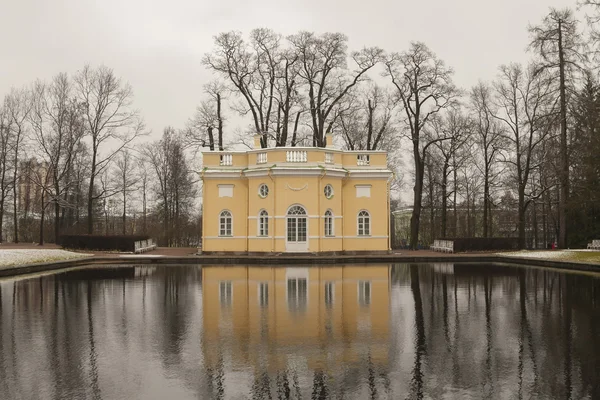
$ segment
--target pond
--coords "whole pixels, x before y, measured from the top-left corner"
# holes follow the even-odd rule
[[[212,266],[131,266],[83,268],[31,277],[0,280],[0,398],[7,399],[334,399],[419,399],[600,398],[600,275],[570,273],[547,269],[489,264],[386,264],[300,267]]]

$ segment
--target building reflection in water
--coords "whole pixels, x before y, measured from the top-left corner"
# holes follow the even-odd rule
[[[147,398],[208,399],[302,399],[491,398],[549,398],[600,399],[600,279],[598,275],[487,264],[436,264],[359,265],[295,267],[195,266],[152,266],[82,269],[52,274],[0,280],[0,398],[80,398],[113,399]]]
[[[254,382],[251,391],[259,398],[275,386],[278,392],[308,396],[315,392],[329,392],[335,388],[329,388],[332,381],[355,393],[361,390],[361,382],[350,378],[363,376],[363,369],[369,369],[371,375],[385,375],[390,355],[389,343],[390,329],[389,266],[350,265],[343,267],[338,266],[310,267],[228,267],[212,266],[203,268],[203,351],[206,368],[212,376],[215,397],[219,394],[219,387],[223,388],[225,398],[247,395],[248,391],[241,382]],[[372,379],[371,385],[383,384],[379,376]],[[238,381],[240,385],[228,385]]]

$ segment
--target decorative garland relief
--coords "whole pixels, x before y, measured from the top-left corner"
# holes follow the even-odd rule
[[[300,191],[306,189],[308,186],[308,184],[306,184],[302,187],[298,188],[294,188],[288,185],[290,184],[286,183],[288,189],[295,191]]]

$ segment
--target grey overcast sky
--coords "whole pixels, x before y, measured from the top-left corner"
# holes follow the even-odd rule
[[[223,31],[238,30],[247,33],[254,27],[268,27],[284,35],[306,30],[317,32],[338,31],[348,34],[350,49],[376,45],[390,52],[406,50],[411,41],[423,41],[456,72],[455,83],[467,89],[480,79],[487,80],[494,78],[498,65],[512,61],[525,62],[529,57],[525,52],[528,39],[527,27],[529,23],[539,23],[550,7],[575,7],[575,0],[425,0],[421,1],[391,0],[342,1],[316,0],[231,0],[225,1],[183,0],[0,0],[1,34],[0,97],[11,88],[29,84],[37,78],[48,79],[60,71],[73,73],[88,63],[94,66],[104,64],[114,69],[115,73],[134,87],[135,101],[154,137],[158,137],[165,126],[183,127],[201,99],[202,85],[213,77],[200,63],[202,55],[211,50],[213,36]]]

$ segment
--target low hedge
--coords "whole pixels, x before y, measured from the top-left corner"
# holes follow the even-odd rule
[[[61,238],[60,243],[64,248],[92,250],[100,250],[109,251],[113,250],[125,252],[131,252],[135,251],[135,242],[151,239],[151,237],[147,235],[63,235]]]
[[[443,238],[437,240],[449,240],[454,242],[454,252],[478,251],[501,250],[518,250],[518,238],[482,238],[478,237],[476,238]]]

